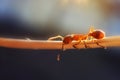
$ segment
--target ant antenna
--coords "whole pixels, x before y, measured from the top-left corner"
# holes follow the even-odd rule
[[[95,26],[90,26],[89,31],[87,35],[87,40],[92,40],[94,38],[91,36],[89,37],[90,34],[95,30],[94,27]]]
[[[94,30],[94,26],[90,26],[89,33],[92,33]]]

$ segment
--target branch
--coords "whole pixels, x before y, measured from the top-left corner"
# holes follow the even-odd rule
[[[11,48],[26,49],[61,49],[62,43],[62,41],[53,41],[41,40],[37,40],[23,39],[19,39],[5,38],[0,38],[0,46],[3,47]],[[85,43],[89,46],[91,47],[89,48],[97,48],[101,47],[99,46],[95,43],[96,42],[98,43],[103,46],[108,47],[113,47],[117,46],[116,47],[120,46],[120,36],[110,36],[112,37],[107,37],[101,40],[94,40],[96,41],[94,43],[93,41],[88,41]],[[73,49],[73,46],[72,45],[78,42],[72,42],[71,44],[65,45],[65,49]],[[84,43],[82,42],[78,45],[76,46],[81,49],[85,48]]]

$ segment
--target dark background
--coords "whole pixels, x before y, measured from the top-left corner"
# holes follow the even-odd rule
[[[111,52],[110,48],[106,49],[108,50],[100,49],[90,49],[72,50],[68,50],[63,52],[61,57],[61,61],[59,63],[56,59],[57,54],[61,52],[60,50],[32,50],[14,49],[0,47],[0,60],[1,64],[0,69],[0,79],[3,80],[119,80],[120,78],[120,55],[116,53],[120,53],[118,52]]]

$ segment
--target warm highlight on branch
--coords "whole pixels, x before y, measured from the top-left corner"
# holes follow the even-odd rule
[[[4,38],[0,38],[0,47],[14,48],[23,49],[61,49],[62,43],[62,41],[54,41],[40,40],[34,40],[22,39],[18,39]],[[98,46],[95,42],[96,42],[103,46],[108,47],[113,47],[117,46],[116,47],[120,46],[120,36],[110,36],[112,37],[107,37],[101,40],[97,40],[94,42],[92,41],[87,41],[86,44],[91,48],[98,48],[101,46]],[[72,44],[65,45],[65,49],[73,49],[73,46],[72,45],[78,42],[72,42]],[[81,42],[77,47],[81,49],[85,48],[84,43]]]

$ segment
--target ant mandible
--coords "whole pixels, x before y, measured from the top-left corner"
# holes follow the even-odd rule
[[[94,26],[91,26],[88,34],[75,34],[67,35],[64,37],[60,36],[60,35],[53,37],[48,38],[48,40],[53,40],[58,38],[62,39],[63,43],[62,44],[62,51],[64,51],[65,50],[64,45],[71,44],[73,40],[74,41],[77,41],[79,43],[73,44],[73,47],[79,49],[75,46],[78,45],[83,41],[86,49],[87,48],[90,47],[86,45],[85,41],[89,40],[98,39],[96,40],[101,39],[103,39],[105,36],[105,32],[99,29],[96,29],[96,30],[92,27]],[[97,42],[95,43],[99,46],[100,46],[104,48],[105,47],[101,45]],[[57,58],[58,62],[60,59],[60,53]]]

